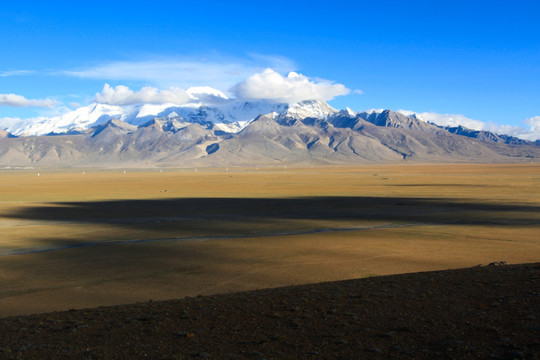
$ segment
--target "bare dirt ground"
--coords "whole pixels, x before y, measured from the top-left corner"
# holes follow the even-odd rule
[[[536,165],[416,165],[388,166],[243,169],[123,171],[74,170],[54,171],[0,171],[0,317],[153,300],[178,299],[183,297],[412,272],[466,267],[498,261],[513,263],[531,263],[540,260],[540,167]]]

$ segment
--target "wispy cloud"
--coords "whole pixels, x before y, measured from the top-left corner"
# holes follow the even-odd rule
[[[159,90],[153,87],[144,87],[140,90],[135,92],[125,86],[120,85],[112,88],[109,84],[105,84],[102,92],[95,95],[94,100],[96,103],[100,103],[112,105],[118,105],[122,106],[126,105],[143,104],[162,104],[169,103],[179,105],[189,102],[191,99],[184,90],[177,88],[171,88],[167,90]]]
[[[296,63],[290,59],[282,56],[276,55],[266,55],[255,53],[249,53],[248,55],[254,64],[258,64],[258,68],[261,70],[266,68],[270,68],[280,73],[288,73],[297,69]]]
[[[59,103],[58,101],[51,99],[28,99],[23,96],[14,94],[0,94],[0,106],[25,107],[37,107],[52,108],[58,105]]]
[[[350,92],[343,84],[335,84],[329,81],[321,79],[317,81],[312,80],[305,76],[291,71],[288,76],[284,76],[271,69],[267,69],[262,72],[254,74],[234,87],[233,91],[238,98],[267,100],[276,102],[295,103],[306,100],[330,100],[337,96],[346,94]]]
[[[29,70],[13,70],[11,71],[0,71],[0,77],[21,76],[24,75],[29,75],[35,73],[35,71]]]

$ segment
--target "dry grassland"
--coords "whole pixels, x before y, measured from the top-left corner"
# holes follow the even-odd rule
[[[162,299],[388,274],[463,267],[498,261],[513,263],[538,262],[540,257],[540,165],[469,165],[424,165],[248,169],[150,170],[144,171],[90,170],[39,171],[0,171],[0,316]]]

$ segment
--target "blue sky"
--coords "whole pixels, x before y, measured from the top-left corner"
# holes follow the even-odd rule
[[[356,111],[374,108],[386,108],[436,114],[452,114],[463,117],[463,123],[473,119],[491,129],[506,129],[517,134],[526,131],[540,134],[540,4],[536,1],[295,1],[277,1],[267,3],[207,1],[189,2],[117,2],[99,1],[72,3],[55,1],[39,2],[24,1],[3,3],[0,12],[0,118],[24,118],[55,115],[92,102],[105,84],[126,86],[135,91],[145,86],[163,89],[208,85],[228,93],[232,87],[269,67],[285,77],[290,70],[305,75],[312,83],[341,84],[350,91],[345,95],[335,95],[330,104],[337,108],[349,107]]]

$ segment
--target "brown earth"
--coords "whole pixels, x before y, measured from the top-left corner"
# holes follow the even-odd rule
[[[398,275],[252,291],[232,294],[207,296],[160,302],[152,302],[0,319],[0,359],[316,359],[538,359],[540,352],[540,264],[503,265],[496,263],[489,266],[452,270]]]

